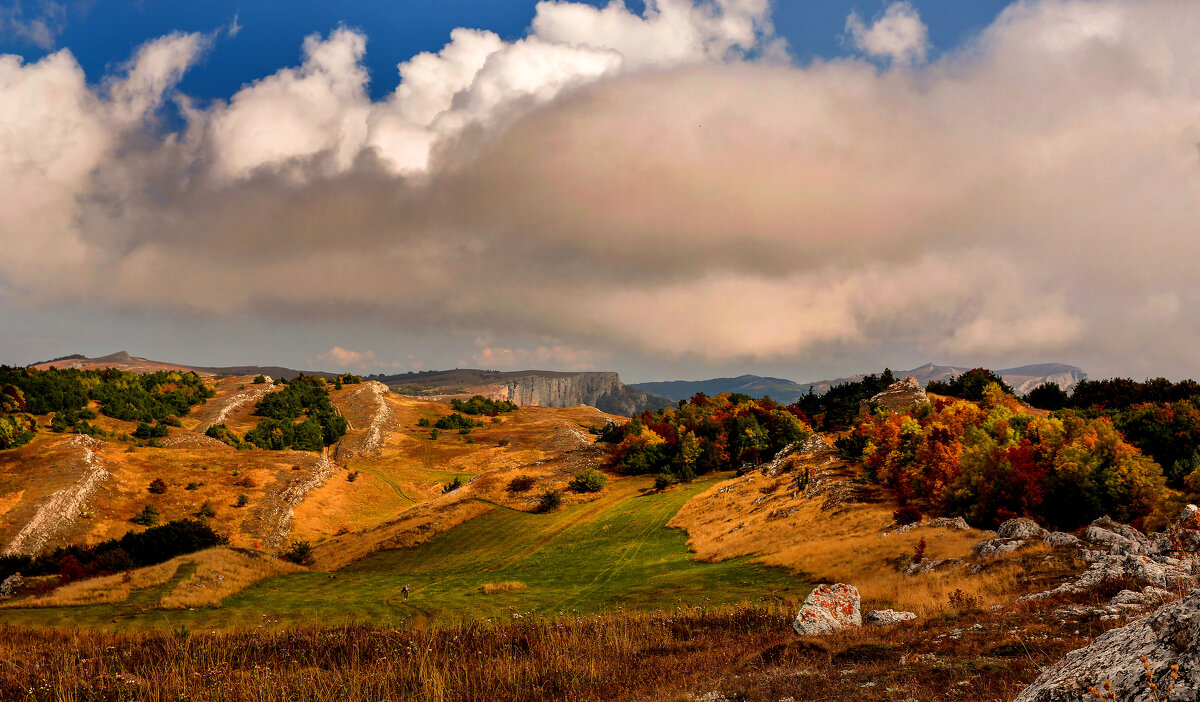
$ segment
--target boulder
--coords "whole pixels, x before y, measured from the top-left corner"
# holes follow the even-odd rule
[[[902,622],[915,620],[918,616],[914,613],[905,611],[897,611],[890,609],[883,610],[871,610],[864,618],[865,623],[876,625],[890,625]]]
[[[805,600],[793,624],[794,631],[799,635],[823,635],[836,632],[848,627],[857,627],[863,625],[860,607],[861,598],[857,589],[851,585],[838,583],[831,585],[821,585],[815,588]]]
[[[1014,552],[1027,543],[1024,539],[1017,539],[991,538],[980,542],[973,547],[973,551],[978,558],[985,559],[995,558],[1001,556]]]
[[[20,573],[14,573],[3,580],[0,584],[0,597],[6,597],[11,596],[17,592],[24,584],[24,580]]]
[[[1016,697],[1015,702],[1060,702],[1089,699],[1088,686],[1100,687],[1105,681],[1110,682],[1116,699],[1142,702],[1167,697],[1162,694],[1170,681],[1171,666],[1178,666],[1178,676],[1169,699],[1191,699],[1200,692],[1200,591],[1194,591],[1182,599],[1163,606],[1153,613],[1130,624],[1104,633],[1087,646],[1072,652],[1044,672],[1039,678]],[[1159,686],[1159,696],[1155,697],[1146,685],[1143,656],[1154,680]]]
[[[1081,546],[1082,542],[1078,537],[1066,532],[1055,531],[1047,534],[1043,539],[1043,543],[1049,546],[1058,548],[1077,547]]]
[[[997,537],[1003,539],[1017,539],[1026,540],[1035,538],[1042,539],[1048,532],[1031,519],[1025,518],[1015,518],[1003,522],[997,529]]]

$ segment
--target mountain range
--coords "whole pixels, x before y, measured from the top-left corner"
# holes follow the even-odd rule
[[[801,383],[785,379],[747,374],[735,377],[690,381],[658,381],[632,384],[632,387],[676,401],[689,398],[697,393],[713,395],[725,392],[737,392],[756,397],[768,395],[774,400],[787,404],[795,401],[810,391],[820,395],[839,384],[861,380],[866,374]],[[1047,382],[1055,382],[1068,392],[1088,375],[1078,367],[1057,363],[1047,363],[1022,366],[995,371],[1018,394],[1025,394],[1037,386]],[[915,377],[923,387],[930,382],[947,380],[971,369],[962,367],[936,365],[929,363],[913,369],[893,372],[897,379],[909,376]]]

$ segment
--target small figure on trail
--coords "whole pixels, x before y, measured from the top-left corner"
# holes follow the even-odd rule
[[[406,600],[408,599],[410,592],[410,587],[407,583],[402,590],[403,599]]]

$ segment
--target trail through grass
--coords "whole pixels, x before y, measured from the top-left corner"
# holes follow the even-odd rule
[[[250,625],[279,626],[365,622],[388,625],[440,625],[476,618],[520,618],[531,613],[595,613],[621,608],[629,610],[671,609],[680,603],[693,606],[804,597],[810,586],[781,569],[769,569],[739,558],[711,564],[693,560],[684,533],[664,526],[688,499],[711,485],[705,481],[661,493],[651,492],[649,479],[616,480],[594,501],[549,514],[534,514],[498,507],[415,548],[377,553],[336,573],[302,573],[269,579],[225,600],[223,608],[165,612],[149,610],[142,618],[113,620],[112,606],[74,607],[71,618],[77,626],[93,628],[158,628],[183,624],[196,630]],[[46,611],[10,610],[0,612],[0,621],[24,624],[45,624]],[[523,583],[526,588],[483,594],[483,585],[500,582]],[[413,589],[407,601],[401,594],[405,584]]]

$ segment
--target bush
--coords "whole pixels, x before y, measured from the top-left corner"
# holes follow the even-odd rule
[[[201,482],[197,482],[193,481],[188,483],[185,487],[185,490],[193,491],[198,489],[205,483]]]
[[[510,445],[511,441],[507,438],[502,438],[497,441],[497,445],[500,447],[506,447]]]
[[[239,507],[238,508],[246,506],[249,502],[249,498],[246,494],[242,493],[236,498],[235,507]]]
[[[239,479],[234,481],[235,486],[252,489],[258,486],[257,482],[249,475],[245,475]]]
[[[148,491],[153,494],[165,494],[169,488],[167,484],[162,478],[154,478],[149,485]]]
[[[655,478],[654,488],[658,491],[661,491],[679,482],[677,478],[672,474],[668,473],[660,473]]]
[[[430,419],[426,417],[421,417],[417,423],[418,427],[426,428],[432,426]]]
[[[347,475],[347,482],[355,482],[359,475],[359,471],[350,471]]]
[[[436,428],[444,430],[456,430],[465,429],[469,430],[477,425],[475,421],[464,416],[464,415],[454,412],[449,415],[441,417],[433,424]]]
[[[445,485],[442,491],[443,494],[446,494],[458,489],[463,486],[464,483],[460,477],[455,477],[451,482]]]
[[[587,469],[575,475],[568,483],[568,488],[573,491],[579,493],[590,493],[599,492],[607,484],[608,480],[607,476],[595,469]]]
[[[522,474],[511,479],[507,487],[507,491],[516,493],[529,491],[534,486],[536,481],[534,477]]]
[[[476,395],[466,402],[456,399],[451,399],[451,406],[453,410],[470,415],[489,415],[494,416],[500,413],[514,412],[519,408],[517,404],[507,401],[497,401],[486,398],[480,395]]]
[[[547,490],[540,495],[538,501],[537,511],[543,513],[551,512],[561,506],[562,502],[562,495],[560,490]]]
[[[253,384],[263,384],[267,382],[265,375],[261,374],[255,376],[253,380]]]
[[[132,523],[144,526],[154,526],[160,519],[160,515],[157,509],[152,505],[146,504],[141,512],[140,512],[131,519]]]
[[[314,564],[313,546],[308,541],[298,540],[293,540],[287,549],[280,554],[285,559],[297,564],[306,566]]]
[[[908,504],[902,506],[894,512],[894,519],[897,524],[901,526],[919,522],[921,521],[924,515],[919,508],[912,504]]]
[[[439,431],[437,428],[433,428],[430,434],[430,439],[433,440],[437,440],[439,436]]]
[[[200,518],[212,518],[216,516],[216,512],[210,501],[205,500],[195,515]]]

